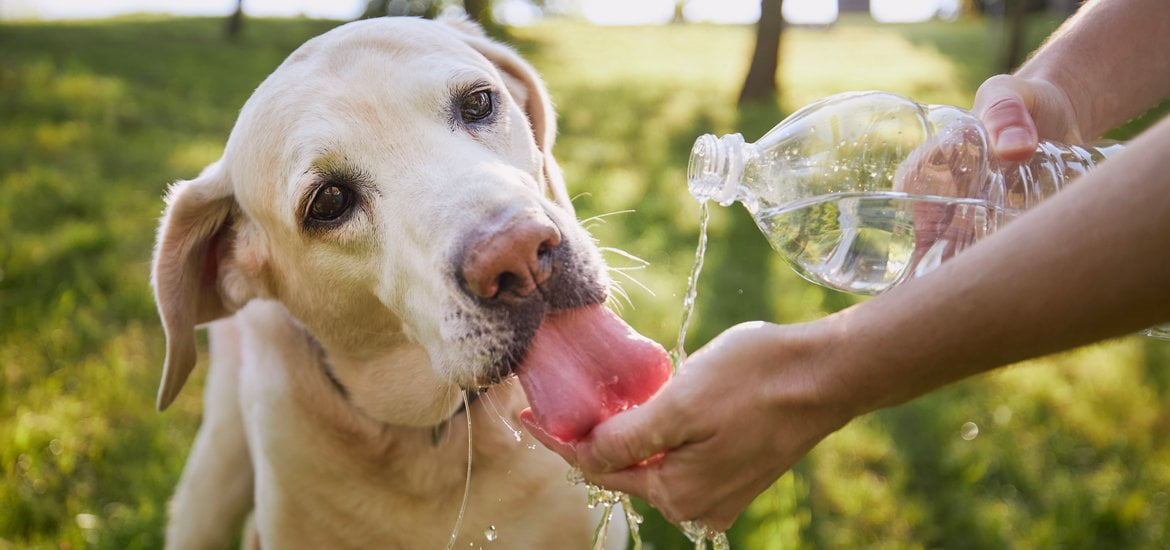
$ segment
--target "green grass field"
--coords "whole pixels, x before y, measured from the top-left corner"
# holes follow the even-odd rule
[[[249,20],[242,42],[226,43],[219,19],[122,19],[102,22],[0,25],[0,548],[160,548],[166,506],[200,419],[202,368],[171,410],[156,414],[153,404],[164,348],[147,284],[153,233],[167,182],[192,176],[218,156],[236,113],[253,88],[297,45],[337,23],[302,20]],[[858,547],[924,548],[1083,547],[1164,548],[1170,546],[1170,344],[1131,337],[1020,365],[958,384],[905,405],[863,417],[831,437],[752,505],[730,533],[735,548]],[[638,330],[664,343],[673,341],[697,231],[697,206],[685,191],[684,172],[691,141],[700,133],[740,131],[753,140],[795,107],[828,94],[856,89],[886,89],[929,101],[969,105],[975,88],[991,71],[998,38],[992,25],[978,20],[888,27],[851,19],[828,29],[789,29],[782,48],[782,96],[778,105],[738,110],[733,105],[753,41],[749,28],[690,25],[647,28],[597,28],[560,21],[512,31],[512,41],[542,70],[560,111],[559,154],[581,217],[632,209],[591,225],[602,244],[623,249],[653,263],[635,275],[652,293],[627,284],[632,303],[622,313]],[[801,281],[772,253],[744,211],[723,209],[713,215],[710,250],[689,350],[738,321],[758,319],[792,322],[813,319],[857,301]],[[644,531],[656,550],[687,547],[678,532],[650,513]],[[1117,137],[1131,137],[1149,117],[1118,131]],[[1053,27],[1046,22],[1032,28],[1034,44]],[[979,426],[974,440],[960,437],[968,421]]]

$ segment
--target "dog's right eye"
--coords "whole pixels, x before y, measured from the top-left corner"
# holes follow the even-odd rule
[[[352,191],[346,187],[335,184],[328,184],[321,187],[316,193],[308,210],[308,216],[311,220],[321,222],[329,222],[337,220],[349,210],[353,203]]]
[[[463,99],[460,108],[460,115],[464,122],[477,122],[486,118],[492,114],[493,108],[493,102],[490,90],[479,90],[470,94]]]

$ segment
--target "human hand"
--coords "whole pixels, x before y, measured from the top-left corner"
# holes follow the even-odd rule
[[[1082,143],[1084,139],[1080,130],[1083,125],[1068,95],[1058,86],[1042,79],[1028,79],[1013,75],[1000,74],[989,78],[978,89],[974,104],[974,111],[987,129],[994,154],[1004,161],[1026,161],[1032,157],[1041,138],[1066,143]]]
[[[571,444],[557,440],[537,427],[529,414],[521,418],[539,441],[580,467],[589,482],[642,497],[674,523],[692,520],[716,530],[726,530],[751,501],[798,461],[820,440],[846,423],[855,414],[844,399],[835,403],[826,390],[842,388],[818,372],[820,358],[835,349],[823,340],[829,335],[815,324],[784,326],[754,321],[730,328],[694,354],[658,394],[642,405],[616,415],[595,427],[585,439]]]

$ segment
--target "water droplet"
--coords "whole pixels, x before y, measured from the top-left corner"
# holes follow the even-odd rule
[[[75,520],[78,527],[82,529],[95,529],[98,525],[98,518],[96,515],[88,513],[81,513],[76,515]]]
[[[526,447],[530,450],[536,450],[537,448],[538,447],[534,444],[530,444]]]
[[[512,431],[516,442],[521,442],[522,440],[522,435],[521,431],[514,429]]]
[[[1006,425],[1011,421],[1013,414],[1012,410],[1007,405],[999,405],[993,413],[994,422],[998,425]]]
[[[567,472],[566,477],[567,482],[571,485],[579,485],[585,482],[583,473],[578,467],[573,467]]]
[[[498,533],[496,527],[493,525],[489,525],[489,527],[484,531],[484,535],[487,541],[492,542],[496,541],[498,537]]]
[[[976,438],[979,433],[979,427],[973,422],[966,422],[961,426],[960,433],[963,440],[970,441]]]

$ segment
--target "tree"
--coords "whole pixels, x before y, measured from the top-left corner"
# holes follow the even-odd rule
[[[783,0],[761,0],[760,18],[757,23],[756,43],[748,73],[739,97],[739,104],[768,100],[775,97],[778,89],[777,80],[780,40],[784,24],[782,13]]]
[[[446,0],[368,0],[361,18],[408,15],[432,19],[438,16],[442,9],[452,3]],[[493,0],[462,0],[464,11],[485,29],[491,31],[497,28],[492,15]]]
[[[870,0],[838,0],[838,7],[839,13],[862,13],[868,15],[870,14]]]
[[[1027,2],[1020,0],[1006,2],[1005,7],[1004,21],[1005,41],[1000,66],[1001,73],[1011,73],[1019,64],[1023,55],[1023,43],[1027,10]]]
[[[674,5],[674,11],[671,22],[674,23],[681,23],[685,22],[684,8],[688,0],[675,0]]]
[[[244,18],[243,5],[243,0],[237,0],[236,4],[236,8],[233,13],[229,16],[226,23],[225,32],[227,39],[233,42],[237,40],[241,32]]]
[[[441,0],[368,0],[360,18],[367,18],[389,16],[419,16],[427,18],[433,18],[437,16],[445,2]]]

